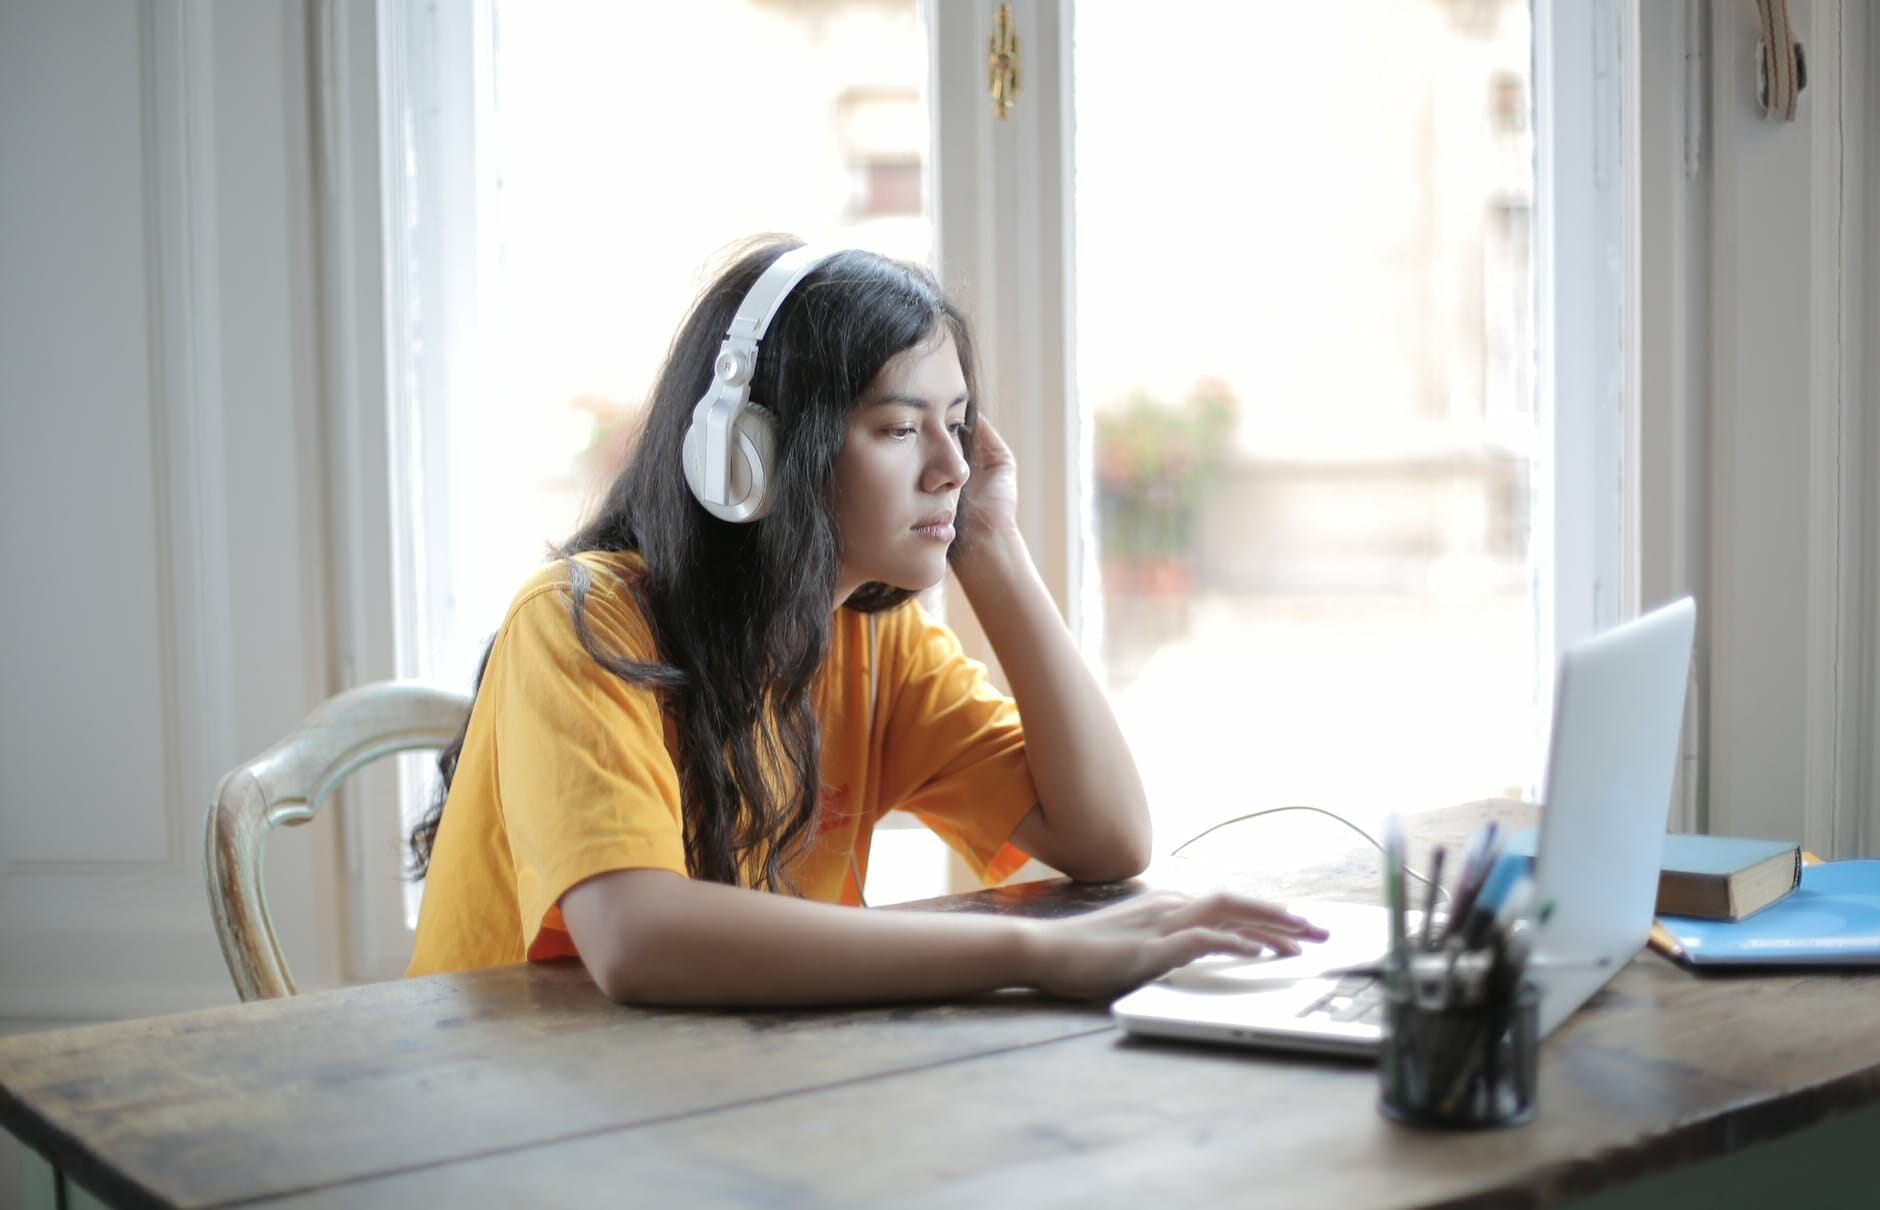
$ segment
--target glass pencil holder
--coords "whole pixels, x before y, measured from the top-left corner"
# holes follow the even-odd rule
[[[1386,1025],[1379,1070],[1381,1111],[1394,1120],[1419,1127],[1464,1129],[1516,1125],[1527,1121],[1535,1114],[1538,1047],[1538,991],[1532,983],[1523,981],[1511,997],[1490,997],[1476,1003],[1455,1004],[1416,995],[1414,988],[1393,985],[1385,990]]]

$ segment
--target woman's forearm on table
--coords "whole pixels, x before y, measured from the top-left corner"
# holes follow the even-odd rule
[[[603,991],[618,1001],[644,1004],[795,1005],[933,999],[1036,983],[1028,950],[1035,922],[983,914],[868,911],[688,879],[664,870],[623,870],[587,880],[562,897],[563,914],[586,965]]]
[[[1013,530],[983,537],[953,567],[1003,670],[1023,721],[1028,761],[1041,802],[1012,837],[1021,848],[1074,878],[1096,881],[1132,876],[1148,865],[1151,847],[1150,821],[1141,777],[1105,693],[1091,673],[1039,575],[1020,534]]]

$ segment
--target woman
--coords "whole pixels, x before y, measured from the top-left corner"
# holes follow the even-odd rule
[[[924,272],[860,250],[826,254],[770,242],[746,252],[707,288],[680,329],[656,384],[635,453],[593,519],[520,592],[486,654],[465,735],[440,758],[445,794],[412,836],[416,873],[428,878],[411,973],[578,954],[603,992],[622,1002],[741,1005],[924,999],[1020,985],[1072,996],[1109,996],[1206,953],[1290,953],[1324,933],[1273,906],[1242,898],[1151,895],[1066,921],[857,910],[873,822],[892,807],[914,811],[991,881],[1033,856],[1080,880],[1124,879],[1147,865],[1151,835],[1141,782],[1116,723],[1046,592],[1017,530],[1013,456],[977,411],[969,328]],[[940,581],[951,564],[1013,686],[1006,700],[911,597]]]

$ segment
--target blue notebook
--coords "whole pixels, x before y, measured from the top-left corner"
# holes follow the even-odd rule
[[[1693,966],[1788,965],[1830,966],[1880,964],[1880,860],[1866,859],[1823,863],[1802,868],[1799,889],[1752,916],[1735,922],[1665,915],[1659,921],[1677,943],[1672,956]]]

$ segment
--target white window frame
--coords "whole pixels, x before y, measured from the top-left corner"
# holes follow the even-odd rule
[[[399,524],[389,375],[403,348],[389,316],[397,298],[385,276],[385,242],[389,235],[384,186],[390,166],[382,162],[382,150],[395,144],[384,125],[386,14],[370,0],[320,0],[311,12],[318,214],[327,492],[328,568],[333,633],[331,681],[334,691],[401,675],[396,636]],[[391,769],[383,765],[366,770],[338,790],[329,809],[338,819],[338,850],[324,880],[339,893],[319,898],[334,905],[319,931],[336,942],[323,953],[317,980],[303,975],[303,985],[385,979],[402,973],[409,959],[410,935],[403,922],[399,856],[392,844],[398,785]]]
[[[1555,652],[1638,612],[1636,521],[1638,398],[1628,357],[1637,347],[1629,332],[1636,308],[1629,303],[1632,201],[1626,187],[1634,157],[1622,63],[1632,62],[1630,28],[1620,0],[1534,0],[1535,191],[1537,412],[1553,450],[1536,485],[1535,556],[1541,629],[1539,685],[1543,706],[1550,702]]]
[[[337,689],[388,678],[411,678],[435,660],[438,637],[423,624],[445,604],[449,532],[420,524],[446,493],[451,430],[442,401],[467,399],[477,376],[445,348],[478,349],[474,247],[476,182],[476,73],[487,69],[490,26],[487,2],[414,6],[390,0],[321,0],[315,10],[317,124],[326,342],[331,553]],[[333,965],[342,981],[383,979],[402,975],[410,956],[401,820],[387,804],[425,799],[433,780],[424,757],[364,770],[335,795],[342,843],[331,880],[339,889],[331,932],[340,941]],[[433,123],[418,163],[405,164],[402,123]],[[393,266],[422,266],[428,281],[387,272]],[[408,491],[408,467],[419,466],[417,492]]]
[[[1013,0],[1011,7],[1022,50],[1022,85],[1008,118],[994,116],[987,87],[986,61],[996,3],[927,1],[934,154],[932,184],[936,271],[948,293],[972,318],[981,372],[981,396],[1019,461],[1021,483],[1019,525],[1050,592],[1086,651],[1095,596],[1082,586],[1089,542],[1086,435],[1079,430],[1074,365],[1075,234],[1072,219],[1072,5],[1066,0]],[[948,582],[947,617],[967,649],[1001,677],[989,644],[956,583]]]
[[[1676,826],[1798,836],[1825,856],[1864,853],[1879,835],[1880,525],[1874,466],[1880,466],[1875,366],[1862,355],[1880,307],[1880,238],[1868,212],[1880,197],[1880,139],[1868,80],[1880,60],[1880,19],[1858,0],[1792,0],[1792,18],[1809,50],[1810,85],[1793,126],[1771,129],[1746,101],[1754,46],[1751,6],[1535,0],[1538,271],[1558,292],[1537,302],[1543,408],[1558,456],[1537,497],[1554,551],[1536,551],[1541,669],[1549,679],[1558,647],[1669,596],[1699,594],[1700,632]],[[1022,463],[1021,525],[1055,600],[1088,647],[1097,599],[1081,568],[1088,548],[1087,435],[1077,428],[1073,366],[1072,5],[1068,0],[1014,0],[1012,9],[1025,45],[1025,86],[1011,118],[996,121],[985,98],[985,54],[994,0],[931,3],[937,260],[942,279],[976,319],[987,392]],[[399,282],[385,282],[385,316],[374,311],[377,239],[396,249],[401,229],[380,206],[371,137],[400,110],[399,81],[371,61],[392,58],[396,3],[320,0],[323,185],[329,367],[340,681],[395,674],[392,616],[409,616],[414,585],[391,589],[394,492],[382,448],[413,435],[387,426],[385,341],[399,339]],[[368,906],[390,873],[368,865],[377,846],[348,835],[350,901]],[[402,921],[349,934],[364,953],[403,953]],[[962,598],[950,607],[965,640],[988,655]],[[1766,575],[1799,549],[1806,557],[1799,578]]]

